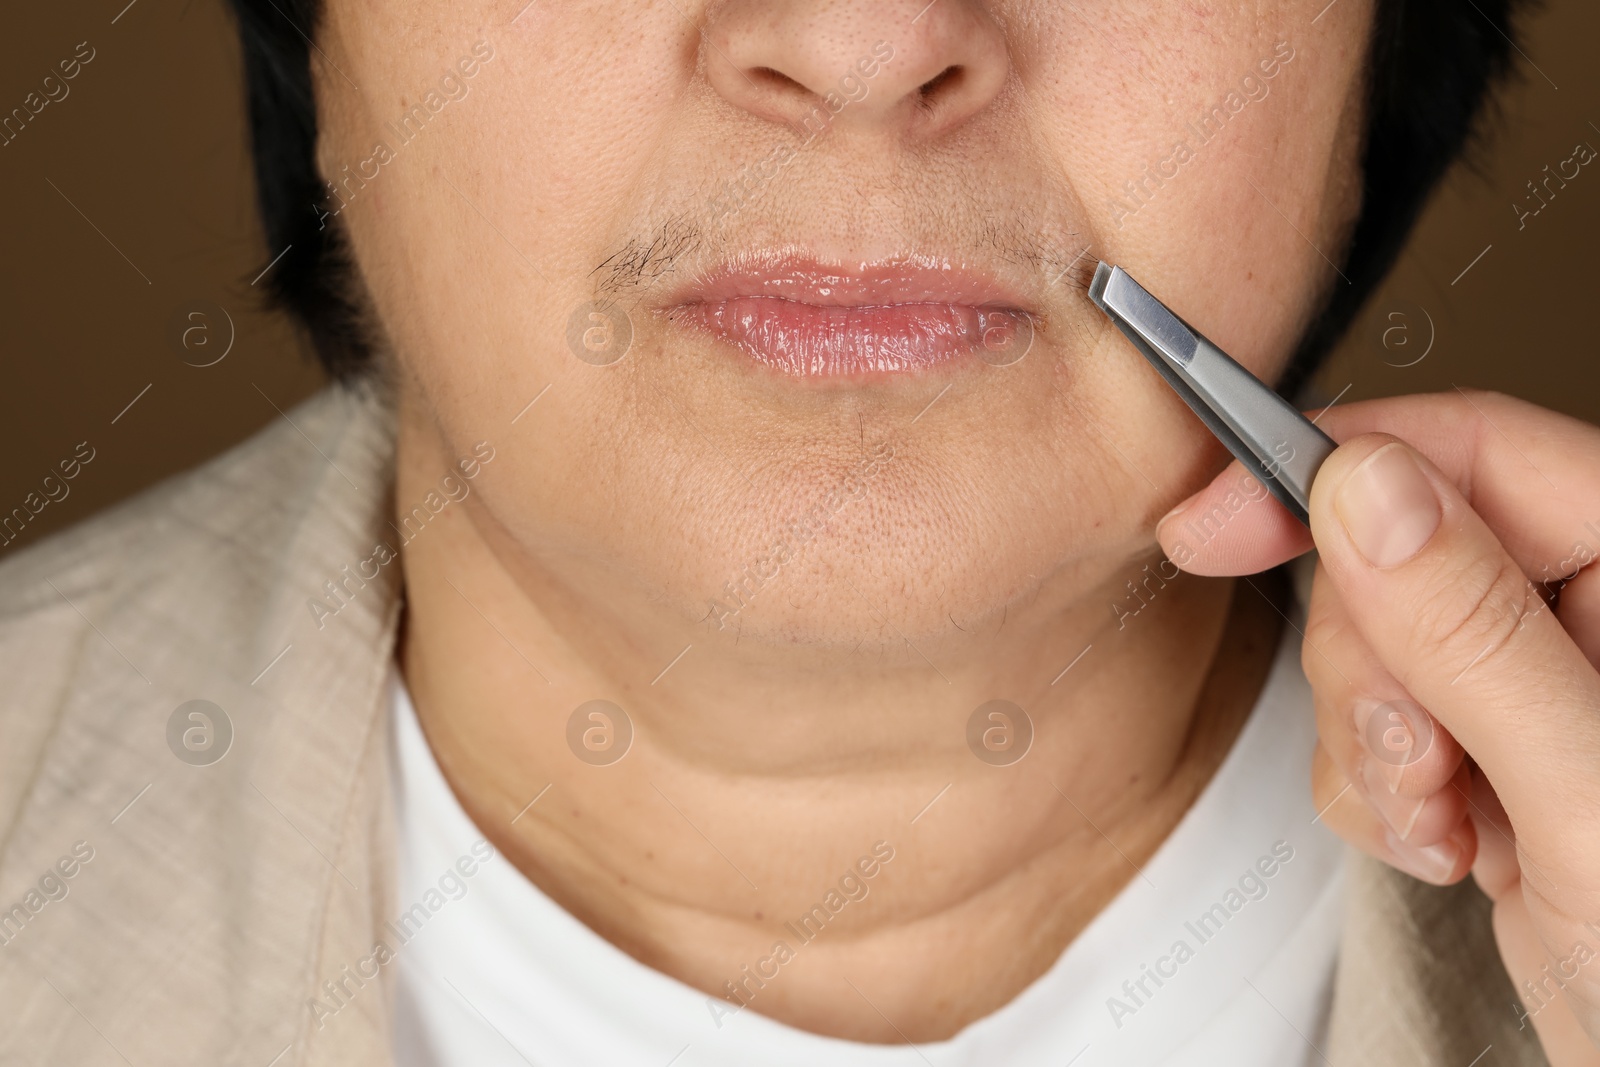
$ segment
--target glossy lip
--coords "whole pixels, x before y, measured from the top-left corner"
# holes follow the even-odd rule
[[[997,366],[1015,362],[1030,344],[1037,316],[1017,294],[986,273],[921,256],[842,265],[799,254],[757,254],[726,262],[670,294],[660,305],[670,320],[720,339],[758,363],[793,378],[862,378],[927,371],[975,354]]]

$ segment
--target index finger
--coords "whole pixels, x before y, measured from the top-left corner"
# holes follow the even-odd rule
[[[1322,564],[1349,616],[1385,669],[1462,743],[1494,785],[1531,855],[1553,863],[1582,861],[1562,847],[1600,831],[1600,813],[1570,799],[1600,795],[1600,678],[1482,519],[1437,468],[1395,438],[1373,434],[1356,439],[1330,457],[1313,491],[1311,513]]]

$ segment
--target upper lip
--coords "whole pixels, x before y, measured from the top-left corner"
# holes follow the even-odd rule
[[[824,307],[868,308],[918,304],[936,304],[1008,310],[1037,315],[1033,302],[990,270],[964,263],[956,264],[928,255],[907,255],[869,261],[830,262],[800,251],[748,252],[726,260],[664,294],[660,305],[666,308],[744,298],[769,297]]]

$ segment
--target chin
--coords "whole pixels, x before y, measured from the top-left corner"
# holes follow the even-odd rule
[[[653,559],[631,556],[626,563],[655,603],[711,639],[759,658],[761,650],[800,649],[858,655],[880,650],[916,660],[948,643],[970,656],[973,636],[996,632],[1009,619],[1087,594],[1140,539],[1132,516],[1113,516],[1114,494],[1106,487],[1088,488],[1090,464],[1054,470],[1053,477],[1034,485],[1029,472],[1052,465],[1043,458],[1019,459],[1017,440],[991,427],[993,438],[945,437],[922,443],[890,438],[843,462],[795,464],[776,499],[763,493],[753,500],[742,480],[720,485],[730,504],[716,507],[711,493],[698,493],[687,520],[704,519],[700,535],[657,542]]]

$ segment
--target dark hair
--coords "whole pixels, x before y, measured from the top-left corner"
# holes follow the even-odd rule
[[[1393,265],[1430,194],[1449,166],[1465,152],[1493,92],[1510,71],[1518,13],[1536,6],[1533,0],[1426,0],[1377,0],[1368,70],[1368,117],[1362,167],[1363,205],[1348,246],[1342,272],[1349,283],[1333,285],[1278,385],[1279,392],[1292,397],[1330,351]]]
[[[310,72],[310,37],[316,33],[323,0],[228,0],[238,22],[244,62],[258,201],[270,257],[282,254],[264,281],[272,302],[290,313],[307,330],[321,364],[335,379],[348,380],[367,370],[372,362],[372,343],[364,297],[342,225],[326,225],[314,208],[327,199],[315,158],[317,122]]]
[[[1363,205],[1348,244],[1342,270],[1349,283],[1332,286],[1278,386],[1292,396],[1331,349],[1394,262],[1431,189],[1466,148],[1492,91],[1510,70],[1516,10],[1530,6],[1528,0],[1377,0],[1369,61],[1367,126],[1362,168]],[[337,379],[353,378],[371,365],[373,334],[343,226],[325,224],[313,206],[324,202],[324,186],[315,164],[316,115],[311,85],[309,39],[315,37],[323,0],[229,0],[238,21],[244,58],[259,205],[271,256],[286,248],[267,278],[272,301],[290,312],[307,330],[323,367]]]

